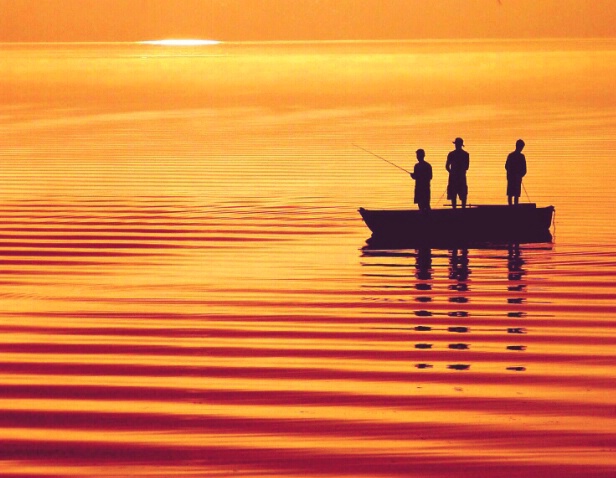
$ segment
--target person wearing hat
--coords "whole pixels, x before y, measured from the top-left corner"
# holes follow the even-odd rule
[[[409,175],[415,180],[414,203],[418,205],[420,211],[431,210],[430,203],[431,192],[430,187],[430,182],[433,176],[432,167],[429,163],[425,161],[425,151],[419,148],[416,152],[417,162],[414,167],[414,171]]]
[[[505,168],[507,172],[507,187],[508,205],[519,204],[519,197],[521,194],[522,178],[525,176],[527,171],[525,155],[521,152],[526,144],[520,138],[516,143],[515,151],[511,152],[508,156],[506,161]]]
[[[449,173],[449,179],[447,189],[447,198],[451,200],[454,210],[457,206],[457,197],[460,197],[462,208],[466,207],[468,191],[466,176],[466,172],[469,168],[469,162],[470,158],[469,153],[461,149],[464,146],[463,139],[458,137],[453,142],[456,148],[447,155],[446,168]]]

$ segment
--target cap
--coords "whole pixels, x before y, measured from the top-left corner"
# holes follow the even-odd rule
[[[457,137],[453,142],[453,144],[461,144],[463,146],[464,144],[463,139],[459,137]]]

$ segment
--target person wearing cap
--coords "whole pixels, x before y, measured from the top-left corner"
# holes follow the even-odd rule
[[[429,163],[425,161],[425,152],[422,148],[416,151],[417,162],[412,173],[410,173],[411,178],[415,180],[414,203],[418,205],[420,211],[431,210],[430,203],[431,192],[430,187],[430,182],[433,176],[432,167]]]
[[[460,197],[462,208],[466,207],[468,191],[466,176],[466,172],[469,168],[470,154],[461,148],[464,146],[463,139],[458,137],[453,142],[456,148],[447,155],[446,168],[449,173],[449,177],[447,189],[447,198],[451,200],[454,210],[457,206],[457,197]]]
[[[515,151],[511,152],[508,156],[506,161],[505,168],[507,172],[507,187],[508,205],[519,204],[519,197],[521,194],[522,178],[526,175],[527,171],[525,155],[521,153],[525,145],[524,141],[521,139],[517,139]]]

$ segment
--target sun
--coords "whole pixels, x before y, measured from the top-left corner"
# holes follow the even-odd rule
[[[150,45],[173,46],[193,46],[216,45],[222,42],[216,40],[198,39],[164,39],[160,40],[156,40],[142,41],[138,43]]]

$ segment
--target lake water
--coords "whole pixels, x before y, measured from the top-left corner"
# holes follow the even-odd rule
[[[188,48],[132,44],[0,45],[0,212],[0,475],[9,477],[222,476],[612,477],[616,475],[616,261],[614,152],[616,148],[616,40],[523,42],[453,42],[241,43]],[[525,139],[529,171],[522,200],[555,206],[554,243],[465,250],[364,249],[369,233],[357,212],[357,207],[412,207],[412,180],[403,172],[354,146],[359,145],[409,170],[413,167],[415,149],[424,148],[434,171],[432,207],[444,205],[445,159],[455,137],[461,135],[471,156],[469,203],[506,203],[504,161],[519,137]]]

